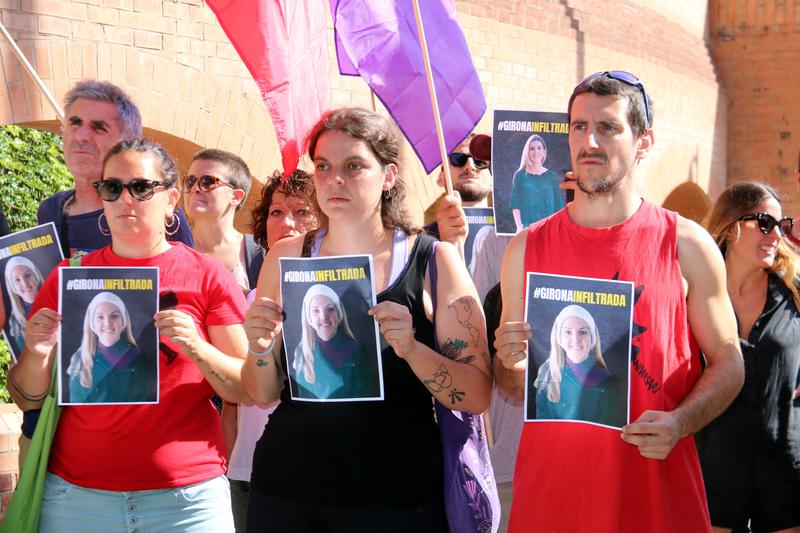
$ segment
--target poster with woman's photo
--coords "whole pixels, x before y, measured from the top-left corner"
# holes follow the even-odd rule
[[[514,235],[534,222],[550,215],[564,207],[567,196],[558,186],[571,167],[569,147],[567,113],[509,110],[495,110],[493,116],[492,161],[493,187],[493,200],[496,230],[499,235]]]
[[[632,282],[573,277],[528,272],[525,320],[531,325],[532,333],[529,347],[525,394],[525,421],[540,421],[580,422],[619,429],[629,421],[629,395],[634,287]]]
[[[27,318],[33,303],[44,280],[63,258],[60,243],[53,223],[49,223],[0,237],[0,270],[3,274],[0,283],[2,295],[0,302],[0,327],[10,349],[12,360],[15,363],[24,346],[24,331],[27,324]]]
[[[384,397],[383,377],[380,355],[379,332],[377,322],[366,313],[376,302],[373,275],[372,257],[367,255],[315,258],[280,258],[282,304],[286,317],[283,324],[283,337],[286,356],[285,366],[289,377],[291,395],[294,400],[325,402],[380,400]]]
[[[62,316],[58,347],[59,405],[156,404],[159,397],[159,339],[154,317],[158,310],[158,269],[151,267],[62,267],[59,271],[59,312]]]
[[[468,227],[468,233],[464,247],[464,257],[468,266],[474,264],[473,252],[476,239],[484,239],[487,233],[494,231],[494,217],[492,208],[464,207],[464,210]],[[472,272],[471,266],[469,271]]]

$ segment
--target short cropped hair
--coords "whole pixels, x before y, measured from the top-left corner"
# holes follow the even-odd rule
[[[65,95],[64,106],[66,111],[77,99],[84,99],[111,103],[116,107],[118,120],[122,138],[138,138],[142,136],[142,123],[140,111],[136,105],[122,89],[112,83],[104,81],[86,79],[77,82]]]
[[[232,184],[235,188],[244,190],[246,198],[251,188],[252,179],[250,171],[246,163],[237,155],[223,150],[211,148],[207,148],[199,151],[193,155],[192,161],[202,160],[215,162],[225,166],[228,171],[227,181]]]

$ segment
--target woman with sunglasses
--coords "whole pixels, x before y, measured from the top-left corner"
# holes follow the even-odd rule
[[[547,147],[542,137],[535,134],[529,137],[522,152],[520,166],[514,175],[510,206],[518,232],[534,222],[548,216],[564,207],[564,197],[559,187],[561,180],[557,174],[544,166],[547,156]]]
[[[125,140],[114,146],[104,159],[102,179],[95,183],[112,236],[112,244],[82,257],[81,266],[155,267],[159,268],[160,311],[154,316],[161,337],[159,363],[159,403],[150,405],[74,406],[63,409],[51,452],[41,509],[40,531],[116,531],[125,526],[143,531],[233,531],[228,484],[224,476],[225,446],[218,414],[209,400],[215,392],[229,401],[247,401],[240,382],[241,357],[246,353],[246,338],[241,324],[245,305],[243,293],[223,265],[179,243],[167,242],[165,227],[174,214],[179,197],[176,164],[161,147],[145,140]],[[58,326],[58,275],[55,271],[45,282],[35,302],[26,332],[26,346],[14,371],[15,385],[10,392],[22,409],[39,407],[48,387]]]
[[[361,108],[342,108],[325,113],[308,137],[308,152],[314,164],[314,183],[322,220],[322,229],[296,238],[281,240],[269,252],[260,276],[256,300],[248,311],[245,325],[250,343],[242,377],[246,389],[261,403],[281,399],[255,450],[248,515],[247,531],[307,533],[325,531],[446,533],[442,447],[432,408],[432,396],[448,407],[479,414],[487,408],[491,385],[484,321],[477,295],[457,250],[447,242],[434,246],[434,240],[409,223],[404,204],[405,186],[399,171],[401,136],[389,119]],[[280,305],[279,257],[353,255],[372,254],[378,303],[368,314],[379,323],[381,333],[384,400],[351,402],[310,402],[292,398],[288,387],[286,350],[281,348],[282,309]],[[435,285],[431,282],[429,266],[438,273]],[[350,320],[369,320],[369,316],[350,316]],[[436,351],[434,338],[438,339],[442,350]]]
[[[251,187],[251,175],[246,163],[235,154],[217,149],[204,149],[194,154],[188,174],[181,182],[186,212],[192,218],[195,249],[220,261],[230,270],[245,293],[255,287],[263,256],[251,236],[240,233],[234,226],[235,215],[243,206]]]
[[[719,196],[707,220],[706,226],[722,251],[726,263],[728,292],[738,320],[740,343],[745,363],[745,383],[739,395],[728,409],[696,435],[712,524],[716,531],[745,531],[749,520],[753,532],[800,531],[800,432],[800,293],[798,289],[798,257],[784,241],[794,225],[792,219],[782,216],[780,201],[775,191],[765,185],[745,182],[732,185]]]
[[[284,178],[283,172],[275,171],[264,186],[259,200],[252,210],[250,227],[254,241],[266,253],[281,239],[303,235],[318,226],[312,176],[299,168]],[[227,442],[230,448],[227,474],[231,487],[231,500],[235,525],[237,532],[245,532],[247,506],[255,445],[261,436],[271,414],[278,405],[276,401],[265,406],[257,405],[237,405],[225,401],[222,411],[222,422]],[[247,300],[255,296],[255,290],[251,290]]]

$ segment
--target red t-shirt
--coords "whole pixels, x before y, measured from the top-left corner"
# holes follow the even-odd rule
[[[618,430],[580,423],[537,422],[524,424],[515,471],[513,504],[510,517],[510,532],[589,531],[615,533],[710,532],[710,524],[702,476],[693,437],[682,438],[665,461],[641,458],[638,448],[622,441]],[[631,359],[630,404],[631,422],[648,409],[671,411],[686,397],[701,373],[700,359],[690,351],[685,299],[677,251],[676,214],[645,202],[630,219],[612,228],[591,229],[573,223],[564,209],[528,229],[524,270],[584,277],[633,281],[635,286],[634,325]]]
[[[208,480],[224,473],[226,451],[219,415],[210,400],[215,392],[192,361],[181,353],[170,362],[162,351],[159,358],[160,384],[159,403],[152,405],[88,406],[68,406],[63,409],[51,453],[49,471],[74,484],[87,488],[118,491],[150,490],[184,486]],[[204,256],[180,243],[172,243],[171,249],[157,256],[143,259],[128,259],[117,256],[109,246],[82,257],[81,266],[110,266],[159,267],[159,292],[172,291],[177,295],[177,309],[192,316],[202,337],[207,340],[206,326],[242,323],[246,306],[242,292],[233,277],[220,262]],[[44,283],[33,306],[32,313],[42,307],[58,310],[58,273],[55,269]],[[58,266],[69,266],[68,260]]]

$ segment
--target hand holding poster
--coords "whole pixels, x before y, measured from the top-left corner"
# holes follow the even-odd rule
[[[59,405],[99,404],[136,404],[159,403],[159,360],[158,333],[153,319],[158,309],[158,269],[147,267],[62,267],[59,271],[59,313],[63,315],[58,346],[59,378]]]
[[[2,298],[0,302],[0,326],[10,349],[13,363],[24,348],[24,331],[27,324],[27,316],[44,280],[63,258],[62,252],[54,224],[50,223],[11,234],[0,238],[0,270],[3,274],[0,283],[2,290]]]
[[[307,401],[358,401],[383,399],[383,380],[377,322],[366,313],[376,302],[372,271],[372,257],[365,255],[316,258],[280,258],[282,306],[287,317],[284,322],[283,333],[291,395],[293,399]]]
[[[629,282],[528,273],[526,304],[526,319],[532,329],[526,374],[525,421],[563,421],[582,422],[616,428],[620,428],[628,422],[633,292],[633,283]]]
[[[493,118],[492,156],[493,200],[497,235],[513,235],[536,221],[547,217],[565,206],[565,193],[558,187],[571,166],[568,137],[569,132],[566,113],[527,111],[495,110]]]

